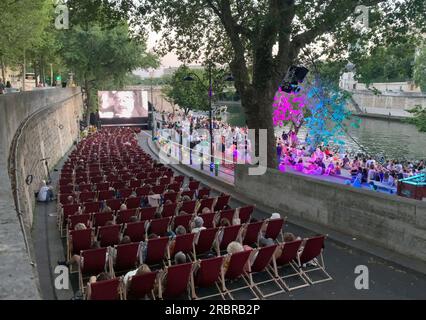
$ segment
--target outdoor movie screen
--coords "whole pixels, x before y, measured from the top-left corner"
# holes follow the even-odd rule
[[[146,91],[98,91],[99,103],[99,117],[104,119],[121,118],[139,118],[148,117],[148,96]]]

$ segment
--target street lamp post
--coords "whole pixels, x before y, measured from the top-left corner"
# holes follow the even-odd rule
[[[213,112],[212,108],[213,90],[212,68],[212,64],[210,62],[209,65],[208,71],[209,83],[208,89],[209,107],[209,124],[210,146],[210,153],[211,157],[210,166],[210,172],[214,172],[215,165],[214,161],[213,132]],[[189,75],[184,78],[184,81],[195,81],[194,76],[202,85],[203,83],[199,76],[195,73],[191,72]],[[225,80],[226,81],[234,81],[232,75],[228,75]]]

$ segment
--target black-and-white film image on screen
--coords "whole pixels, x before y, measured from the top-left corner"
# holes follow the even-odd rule
[[[148,104],[146,92],[142,91],[98,91],[99,103],[99,116],[101,119],[124,118],[139,118],[148,117]]]

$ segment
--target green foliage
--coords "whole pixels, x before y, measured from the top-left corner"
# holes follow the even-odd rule
[[[423,46],[423,47],[419,49],[418,55],[416,56],[414,70],[414,80],[416,84],[420,87],[422,92],[426,94],[426,45]]]
[[[413,114],[413,118],[408,119],[407,122],[413,124],[422,132],[426,132],[426,109],[419,105],[418,105],[413,108],[414,109],[406,110],[409,112]]]
[[[208,110],[209,108],[208,94],[209,82],[209,73],[208,68],[203,70],[192,70],[185,66],[180,66],[171,78],[166,81],[166,84],[163,89],[163,92],[169,102],[180,107],[187,113],[191,110]],[[224,88],[225,84],[224,80],[226,72],[223,70],[212,67],[211,71],[212,77],[213,99],[214,101],[221,94]],[[190,75],[195,81],[185,81],[184,78]]]

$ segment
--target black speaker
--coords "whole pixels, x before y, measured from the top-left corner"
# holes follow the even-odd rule
[[[293,92],[297,92],[301,90],[300,89],[299,84],[303,82],[305,78],[309,71],[308,69],[302,66],[303,67],[295,66],[291,66],[288,70],[286,75],[280,87],[281,87],[282,91],[289,93]]]

